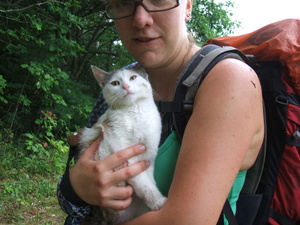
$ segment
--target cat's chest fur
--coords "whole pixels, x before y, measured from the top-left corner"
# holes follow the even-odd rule
[[[160,121],[160,116],[155,107],[152,101],[148,101],[144,100],[130,106],[119,109],[108,109],[106,113],[99,119],[99,125],[103,132],[103,141],[100,147],[100,154],[103,157],[109,156],[109,155],[127,147],[132,146],[138,144],[144,144],[148,149],[145,154],[136,158],[140,160],[143,158],[155,156],[154,149],[158,147],[157,144],[159,140],[160,136],[161,128],[161,124],[157,121]]]

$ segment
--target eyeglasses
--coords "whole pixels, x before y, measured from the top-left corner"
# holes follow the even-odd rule
[[[111,19],[119,19],[127,17],[134,15],[136,10],[137,6],[141,5],[148,12],[160,12],[169,10],[175,8],[179,6],[179,0],[110,0],[105,9],[107,17]]]

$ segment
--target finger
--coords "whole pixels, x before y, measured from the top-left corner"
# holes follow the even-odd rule
[[[100,143],[102,139],[103,138],[99,138],[97,139],[85,150],[84,151],[81,157],[81,159],[92,159],[90,158],[94,159],[95,154],[99,147]]]
[[[136,145],[122,150],[116,153],[105,159],[106,163],[110,166],[110,169],[116,168],[125,162],[129,159],[145,152],[145,146],[143,145]]]
[[[125,167],[112,173],[113,181],[117,183],[119,183],[127,180],[138,175],[142,172],[146,170],[149,166],[150,165],[148,161],[140,161],[127,167]]]
[[[118,209],[129,206],[129,205],[131,202],[132,201],[131,198],[133,192],[133,188],[129,185],[125,186],[118,187],[116,186],[111,188],[110,191],[105,194],[106,195],[101,194],[98,200],[100,200],[94,204],[99,206],[111,208]]]
[[[113,194],[112,199],[117,200],[124,200],[130,198],[131,198],[131,197],[133,193],[133,188],[129,185],[125,185],[127,186],[114,186],[116,187],[112,188],[112,192]]]
[[[129,198],[122,200],[113,200],[108,202],[107,205],[108,206],[101,206],[104,207],[111,208],[117,210],[123,210],[130,206],[131,202],[132,202],[132,198],[130,196]]]

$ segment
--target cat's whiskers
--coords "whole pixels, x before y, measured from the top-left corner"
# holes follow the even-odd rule
[[[118,97],[114,95],[107,97],[106,102],[109,103],[110,106],[115,104],[118,99]]]

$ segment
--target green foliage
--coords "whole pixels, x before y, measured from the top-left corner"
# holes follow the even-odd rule
[[[52,221],[51,224],[54,224],[53,217],[50,219],[49,215],[61,215],[58,224],[62,224],[64,215],[60,212],[55,195],[57,183],[59,177],[64,169],[67,156],[68,147],[63,140],[55,140],[51,138],[45,137],[43,142],[41,138],[29,133],[25,134],[17,141],[13,141],[14,134],[7,130],[1,130],[0,135],[0,190],[0,221],[6,224],[46,224],[46,221]],[[48,113],[44,113],[44,117],[37,121],[41,126],[49,127],[53,126],[54,121],[47,121],[54,116]],[[46,210],[45,215],[40,211],[41,209]],[[49,214],[49,209],[55,210]],[[47,134],[51,137],[51,133]]]
[[[88,47],[93,45],[94,41],[90,43],[90,37],[97,31],[91,27],[97,26],[102,28],[102,23],[99,23],[95,18],[100,16],[95,10],[99,9],[100,5],[94,1],[82,6],[78,1],[69,1],[63,2],[49,1],[41,3],[34,2],[29,1],[16,2],[9,5],[2,4],[0,26],[0,33],[1,59],[0,68],[2,75],[0,78],[0,102],[8,104],[6,105],[0,104],[0,113],[4,126],[12,130],[15,135],[19,136],[25,132],[36,132],[39,128],[39,124],[35,122],[42,112],[46,110],[58,114],[63,113],[56,111],[59,107],[63,112],[72,110],[71,114],[75,115],[84,110],[69,105],[65,99],[70,95],[76,95],[77,101],[82,95],[84,100],[88,99],[89,101],[85,103],[91,106],[95,100],[96,95],[92,94],[93,99],[85,97],[88,93],[84,93],[80,90],[74,90],[72,86],[75,80],[83,76],[82,80],[93,80],[92,76],[88,77],[83,73],[83,69],[79,70],[78,65],[82,68],[86,68],[87,61],[78,62],[78,58],[90,58],[96,54],[87,53]],[[56,123],[54,129],[64,135],[66,131],[63,125],[72,123],[72,118],[63,114],[64,123]],[[82,120],[79,126],[84,126],[88,114],[80,117]],[[57,90],[65,90],[58,95]],[[82,11],[81,7],[86,8],[86,12]],[[95,20],[91,21],[89,17],[93,17]],[[80,16],[81,13],[87,15],[89,16]],[[71,66],[76,64],[76,68]]]
[[[56,214],[61,216],[57,224],[62,224],[64,215],[60,212],[55,195],[58,178],[64,168],[65,162],[67,155],[68,148],[63,141],[40,142],[34,135],[26,134],[24,138],[16,142],[12,141],[12,138],[6,138],[14,135],[3,130],[0,135],[0,188],[0,221],[4,224],[46,224],[46,221],[53,221],[55,218],[49,216]],[[42,209],[46,211],[43,217],[39,211],[39,219],[36,211]],[[50,209],[56,211],[49,214]],[[36,223],[32,222],[38,220]]]
[[[195,37],[198,43],[202,44],[206,41],[212,38],[220,36],[225,36],[230,34],[241,25],[238,21],[232,21],[231,18],[232,14],[230,9],[234,7],[234,3],[232,1],[228,0],[226,2],[216,3],[212,0],[194,0],[193,5],[192,18],[190,22],[188,23],[188,27],[191,32]]]
[[[6,86],[6,80],[2,77],[4,76],[0,75],[0,102],[4,103],[8,103],[8,102],[3,95],[4,94],[4,90]]]

